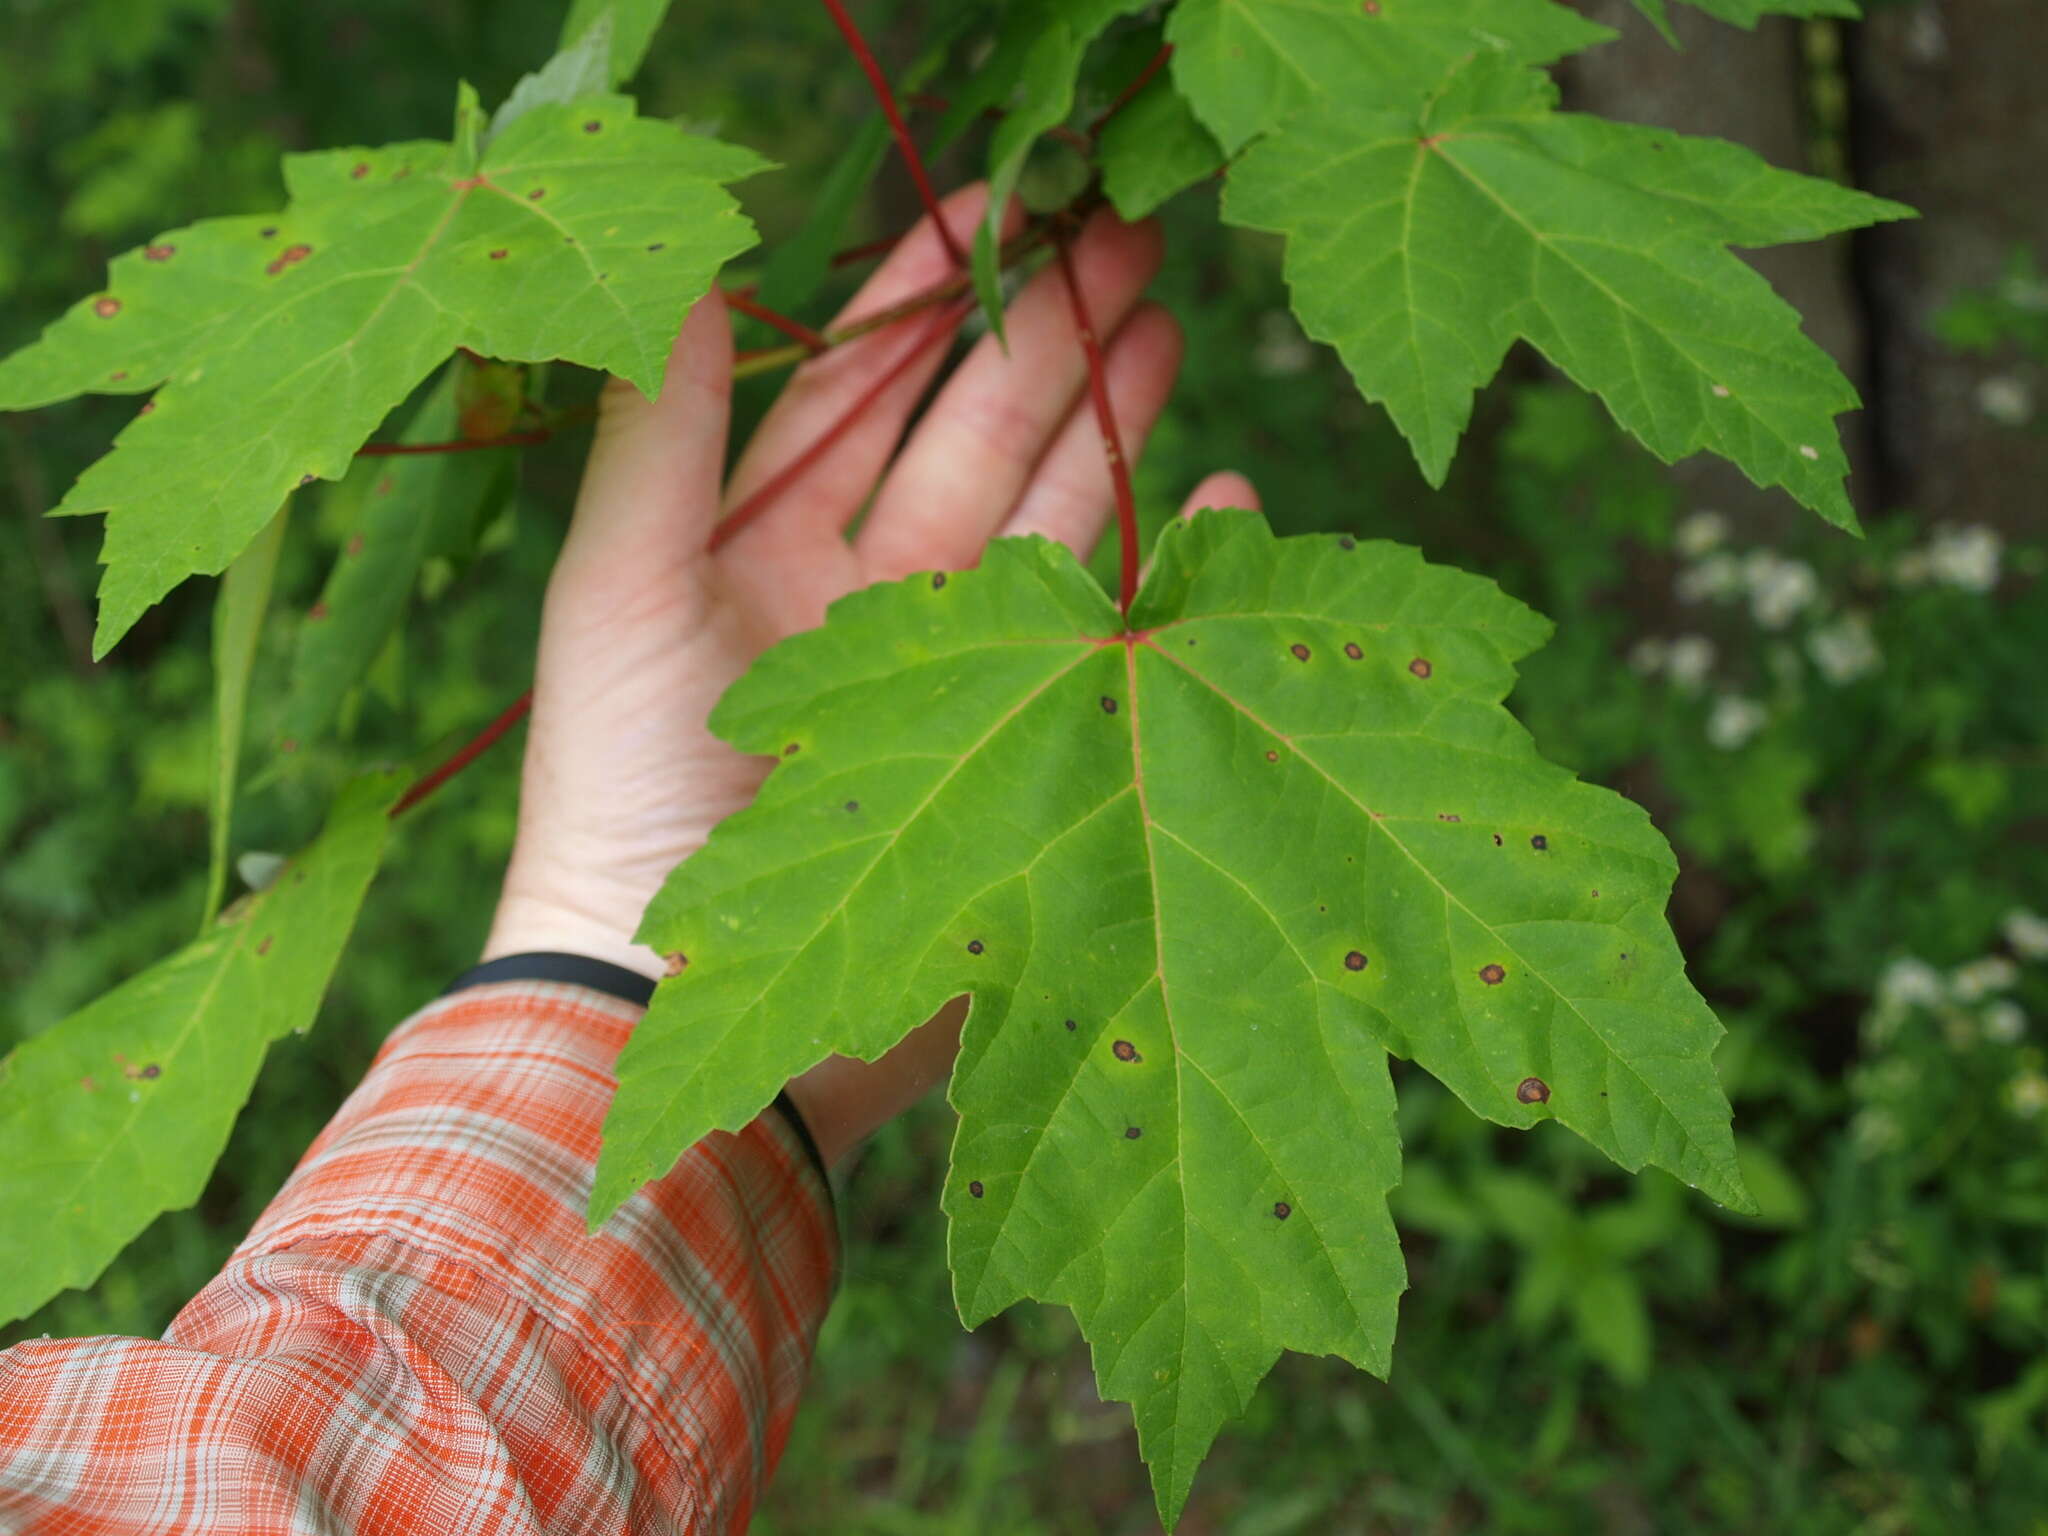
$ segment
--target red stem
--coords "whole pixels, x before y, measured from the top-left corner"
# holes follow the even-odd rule
[[[933,315],[926,328],[888,369],[801,453],[764,482],[724,517],[712,534],[708,548],[716,550],[767,509],[778,496],[807,472],[825,453],[934,343],[949,335],[972,306],[972,300],[958,300]]]
[[[1104,359],[1070,253],[1068,240],[1063,231],[1055,239],[1055,253],[1070,299],[1073,316],[1086,361],[1090,397],[1101,434],[1114,491],[1120,540],[1120,609],[1127,614],[1137,590],[1139,538],[1134,495],[1111,404]]]
[[[528,690],[456,753],[412,786],[396,803],[389,814],[395,818],[421,803],[443,784],[467,767],[517,724],[529,712],[532,702],[532,691]]]
[[[822,0],[866,76],[889,125],[898,150],[912,178],[926,212],[933,221],[953,263],[964,267],[968,259],[943,217],[938,198],[888,82],[871,50],[841,0]]]
[[[724,296],[729,307],[767,324],[815,352],[827,350],[832,344],[817,331],[792,318],[759,303],[745,290],[727,290]]]
[[[419,444],[368,442],[356,450],[356,455],[364,457],[387,457],[454,453],[539,444],[548,441],[552,434],[550,430],[537,430],[486,439]]]
[[[1110,103],[1088,128],[1087,135],[1091,141],[1099,136],[1104,127],[1134,99],[1150,82],[1171,57],[1174,51],[1174,44],[1167,43],[1162,45],[1137,75]]]

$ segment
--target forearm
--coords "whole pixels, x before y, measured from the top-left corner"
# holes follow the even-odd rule
[[[523,981],[475,987],[444,998],[403,1026],[220,1277],[182,1313],[163,1340],[49,1340],[0,1355],[0,1519],[97,1531],[269,1531],[317,1508],[335,1531],[665,1528],[696,1533],[739,1529],[784,1440],[829,1292],[836,1241],[824,1177],[789,1118],[773,1109],[739,1135],[706,1138],[592,1236],[582,1220],[615,1058],[640,1007],[584,986]]]

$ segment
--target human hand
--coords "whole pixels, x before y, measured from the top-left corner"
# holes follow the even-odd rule
[[[718,741],[705,722],[720,696],[770,644],[822,623],[829,602],[862,586],[924,570],[972,566],[990,537],[1039,532],[1087,557],[1113,509],[1112,490],[1062,276],[1051,266],[1029,282],[1008,310],[1009,354],[982,338],[899,447],[906,422],[945,353],[928,346],[763,514],[714,551],[708,547],[721,517],[806,450],[900,360],[930,320],[924,314],[799,367],[721,488],[733,360],[729,324],[716,292],[691,311],[672,353],[659,402],[614,379],[607,384],[576,510],[546,595],[515,847],[484,957],[559,949],[660,976],[664,960],[632,939],[643,910],[669,871],[703,843],[716,823],[750,802],[770,764]],[[1135,458],[1169,394],[1181,356],[1180,332],[1163,309],[1139,301],[1162,256],[1157,224],[1126,225],[1102,213],[1074,241],[1074,267],[1105,346],[1109,390],[1126,451]],[[947,1073],[966,1008],[958,1001],[875,1063],[828,1059],[789,1088],[829,1164]],[[848,306],[848,317],[877,312],[944,279],[951,266],[928,220],[903,241]],[[1257,505],[1242,476],[1211,475],[1188,505]],[[972,229],[986,198],[978,186],[951,197],[943,210],[953,229]],[[855,539],[844,532],[865,505],[869,511]]]

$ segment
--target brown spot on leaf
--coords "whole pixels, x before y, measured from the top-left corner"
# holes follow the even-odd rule
[[[506,259],[509,253],[506,249],[501,248],[492,250],[489,254],[489,259],[493,261],[501,261]]]
[[[1461,816],[1454,813],[1438,813],[1438,820],[1450,823],[1461,823]]]
[[[1100,703],[1102,710],[1107,714],[1114,715],[1117,711],[1117,702],[1112,696],[1101,696]]]
[[[937,572],[932,575],[930,585],[933,590],[943,589],[947,583],[947,574],[943,572]]]
[[[275,226],[266,226],[260,232],[260,238],[267,240],[275,238],[279,233],[279,229]]]
[[[1427,659],[1419,656],[1412,659],[1408,666],[1409,672],[1418,678],[1427,679],[1432,675],[1433,670],[1431,662]]]
[[[1347,642],[1343,648],[1346,657],[1353,660],[1362,660],[1363,653],[1362,648],[1355,642]]]
[[[256,947],[255,953],[259,956],[267,955],[273,945],[274,935],[265,934]]]
[[[685,954],[680,951],[668,953],[665,957],[664,974],[669,977],[674,977],[683,973],[689,963]]]
[[[850,799],[844,803],[844,808],[847,813],[857,813],[861,807],[858,801]]]
[[[308,611],[308,619],[315,621],[324,620],[328,615],[329,611],[324,601],[316,601]]]
[[[1275,1202],[1273,1208],[1273,1214],[1277,1220],[1286,1221],[1292,1215],[1292,1206],[1284,1200]]]
[[[1545,851],[1548,847],[1547,837],[1541,834],[1531,836],[1530,842],[1531,847],[1538,851]]]
[[[127,369],[114,371],[109,377],[111,382],[119,382],[129,378],[129,373]]]
[[[1125,1139],[1132,1140],[1140,1139],[1142,1132],[1141,1128],[1136,1126],[1128,1126],[1124,1133]]]
[[[1072,1032],[1077,1029],[1077,1022],[1073,1019],[1069,1018],[1064,1020],[1064,1026],[1067,1031]]]
[[[1120,1039],[1113,1042],[1112,1052],[1116,1059],[1125,1062],[1135,1062],[1142,1059],[1134,1044],[1127,1040]]]
[[[97,1085],[94,1079],[89,1074],[80,1079],[80,1085],[85,1091],[92,1092],[97,1092]]]
[[[156,408],[156,403],[153,399],[143,404],[138,412],[138,416],[146,416],[152,413]]]
[[[283,753],[288,755],[297,752],[299,744],[295,737],[282,738],[279,744],[279,750]]]
[[[1493,835],[1492,839],[1495,846],[1503,846],[1503,839],[1501,835],[1497,833]]]
[[[800,749],[800,744],[793,742],[786,745],[783,752],[783,757],[788,757],[796,755]]]
[[[175,253],[176,249],[175,245],[164,243],[146,245],[144,252],[145,258],[150,261],[159,263],[169,260]]]
[[[968,1191],[973,1198],[980,1199],[985,1195],[984,1186],[980,1180],[972,1180],[968,1186]]]
[[[109,319],[120,313],[123,306],[120,300],[111,296],[104,296],[97,300],[93,306],[95,314],[100,318]]]
[[[649,244],[646,248],[649,253],[656,253],[665,249],[665,242],[661,242],[657,241]]]
[[[1265,759],[1270,763],[1278,763],[1280,755],[1277,750],[1268,749],[1265,754]]]
[[[1365,954],[1354,949],[1345,955],[1343,963],[1348,970],[1355,972],[1363,971],[1368,966],[1368,959]]]
[[[360,531],[351,536],[346,547],[346,554],[351,557],[360,555],[365,545],[365,537]]]
[[[266,274],[274,276],[280,274],[290,267],[302,261],[312,254],[312,246],[302,243],[296,243],[288,247],[266,266]]]
[[[583,130],[587,133],[596,133],[602,130],[603,124],[601,120],[594,119],[586,121],[583,125]]]
[[[143,1080],[153,1080],[161,1076],[162,1068],[158,1063],[149,1063],[141,1068],[136,1075]]]
[[[1518,1101],[1525,1104],[1544,1103],[1550,1099],[1550,1090],[1547,1084],[1540,1078],[1532,1076],[1524,1079],[1517,1085],[1516,1094]]]
[[[984,953],[985,946],[982,940],[975,939],[968,942],[966,948],[970,954],[977,955]]]
[[[1481,968],[1478,973],[1481,980],[1489,986],[1499,985],[1504,981],[1506,973],[1503,967],[1496,963],[1489,963]]]
[[[1306,645],[1301,643],[1294,643],[1289,648],[1291,653],[1298,661],[1307,662],[1311,656],[1310,648]]]
[[[351,179],[359,180],[363,178],[369,173],[370,167],[367,162],[358,162],[352,169],[350,173]]]
[[[533,201],[538,201],[543,199],[546,195],[546,188],[538,186],[531,189],[527,195],[528,200]]]
[[[1341,550],[1348,552],[1356,549],[1356,540],[1352,536],[1344,535],[1337,538],[1337,547]]]

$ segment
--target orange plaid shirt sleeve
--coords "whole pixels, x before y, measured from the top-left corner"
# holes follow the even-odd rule
[[[786,1439],[831,1287],[836,1241],[829,1189],[797,1125],[773,1108],[737,1135],[712,1134],[590,1236],[583,1219],[617,1055],[641,1008],[588,986],[526,980],[480,985],[448,995],[404,1024],[218,1278],[181,1312],[162,1340],[102,1338],[32,1341],[0,1354],[0,1531],[67,1536],[109,1533],[305,1533],[310,1536],[497,1536],[501,1533],[740,1533]]]

